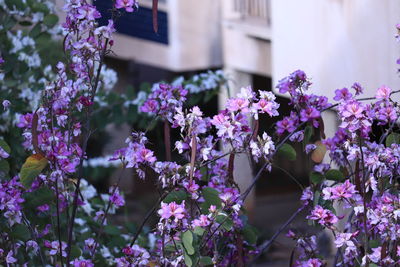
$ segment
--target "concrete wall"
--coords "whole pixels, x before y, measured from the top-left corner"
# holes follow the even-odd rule
[[[400,1],[395,0],[272,0],[272,23],[273,27],[272,40],[272,71],[275,84],[280,79],[296,69],[303,69],[312,79],[315,92],[332,96],[336,88],[350,87],[356,80],[366,88],[369,95],[374,95],[377,88],[383,84],[398,90],[400,83],[397,73],[396,61],[400,54],[400,44],[395,41],[394,36],[396,32],[395,25],[400,22]]]

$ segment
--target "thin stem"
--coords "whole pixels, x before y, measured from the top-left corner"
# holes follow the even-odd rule
[[[30,232],[32,237],[37,244],[41,244],[39,242],[36,234],[35,231],[29,221],[26,217],[26,216],[22,211],[22,216],[23,220],[27,226]],[[42,266],[46,266],[42,250],[42,247],[40,246],[38,247],[39,255]]]
[[[261,176],[263,171],[270,165],[270,162],[268,160],[261,168],[253,179],[253,181],[250,185],[242,195],[242,200],[246,199],[249,194],[253,188],[256,184],[256,183]],[[276,147],[276,149],[274,153],[272,153],[271,158],[272,158],[283,145],[298,129],[306,124],[306,122],[303,122],[297,126],[296,130],[286,136]]]
[[[149,210],[141,224],[135,235],[130,244],[130,246],[133,246],[135,242],[139,236],[143,228],[147,222],[153,214],[157,209],[159,205],[164,199],[167,195],[167,193],[163,193],[165,194],[161,195],[156,203],[152,208],[153,209]]]
[[[285,229],[303,210],[305,206],[302,206],[280,227],[270,239],[266,241],[258,247],[259,249],[259,253],[254,257],[252,262],[256,261],[272,244],[274,241]]]
[[[100,229],[97,233],[95,239],[95,243],[92,252],[91,258],[93,259],[94,256],[98,245],[99,240],[101,237],[104,231],[104,223],[106,219],[112,204],[111,199],[111,197],[110,197],[103,217],[101,221]],[[111,196],[114,195],[118,188],[123,174],[125,169],[125,165],[123,165],[123,168],[119,175],[117,182],[114,187],[112,193],[111,191]]]
[[[369,259],[367,256],[369,249],[369,241],[367,223],[367,219],[366,194],[366,190],[365,183],[366,185],[365,166],[364,155],[362,147],[363,144],[362,139],[361,133],[360,132],[359,139],[359,143],[361,156],[362,164],[362,175],[363,173],[362,181],[362,185],[361,187],[363,196],[363,210],[364,208],[363,217],[363,221],[365,245],[365,253],[364,253],[366,257],[366,267],[370,266],[369,265]]]
[[[63,260],[62,249],[61,232],[60,219],[59,202],[59,198],[58,181],[58,177],[56,177],[55,186],[56,200],[56,204],[57,222],[57,232],[59,244],[59,249],[61,266],[64,266]]]
[[[71,266],[70,265],[71,250],[73,229],[78,205],[78,194],[83,173],[83,164],[84,156],[86,152],[88,141],[90,137],[91,133],[90,128],[91,114],[93,109],[93,105],[91,105],[87,108],[86,117],[86,127],[85,136],[83,140],[82,151],[82,157],[80,161],[78,172],[78,179],[75,192],[74,194],[72,212],[70,220],[68,225],[67,258],[67,267]],[[109,40],[110,39],[106,38],[101,57],[94,84],[91,91],[91,102],[93,103],[96,93],[99,82],[101,70],[104,62],[104,58],[107,50]]]
[[[164,122],[164,139],[165,149],[166,157],[166,161],[171,161],[172,156],[171,155],[171,148],[170,131],[170,126],[168,121],[166,119]]]
[[[292,180],[299,186],[301,190],[304,190],[304,186],[289,172],[286,170],[275,164],[273,164],[274,167],[280,170],[290,177],[291,179]]]

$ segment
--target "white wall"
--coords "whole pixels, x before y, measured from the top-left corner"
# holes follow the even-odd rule
[[[312,78],[314,91],[332,97],[336,88],[350,87],[355,81],[360,82],[366,89],[369,95],[374,95],[377,88],[383,84],[395,89],[400,89],[400,79],[397,73],[396,61],[400,54],[400,43],[396,42],[394,36],[396,32],[395,25],[400,22],[400,0],[272,0],[272,69],[274,84],[280,79],[297,69],[302,69]]]

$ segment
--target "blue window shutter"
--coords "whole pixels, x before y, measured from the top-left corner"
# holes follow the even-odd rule
[[[143,7],[139,7],[137,11],[130,13],[124,12],[122,16],[117,20],[116,25],[117,32],[123,34],[137,38],[155,42],[168,45],[169,41],[168,34],[168,14],[162,11],[158,11],[158,33],[153,32],[152,19],[152,10],[148,8]],[[107,25],[110,18],[110,10],[112,7],[113,1],[109,0],[95,0],[94,4],[101,14],[102,16],[98,21],[100,25]]]

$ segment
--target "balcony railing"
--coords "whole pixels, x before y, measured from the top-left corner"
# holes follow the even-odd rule
[[[233,0],[234,2],[234,10],[235,12],[240,14],[241,18],[245,19],[250,18],[256,18],[260,19],[265,20],[269,23],[270,23],[270,0]]]

